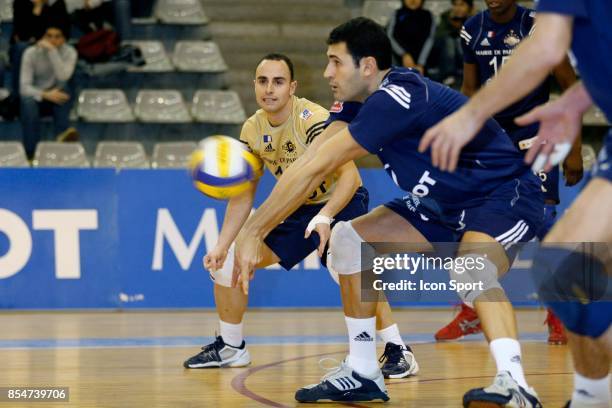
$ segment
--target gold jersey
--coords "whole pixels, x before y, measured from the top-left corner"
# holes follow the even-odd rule
[[[329,114],[328,110],[306,99],[292,96],[292,111],[288,119],[282,125],[275,127],[271,126],[264,111],[260,109],[245,122],[242,128],[240,138],[265,165],[272,174],[278,179],[289,166],[301,156],[316,137],[323,132]],[[327,201],[334,189],[336,180],[335,174],[327,177],[321,185],[307,199],[306,204],[319,204]]]

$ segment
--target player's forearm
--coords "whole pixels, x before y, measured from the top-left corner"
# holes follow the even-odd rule
[[[333,218],[348,204],[353,197],[356,191],[361,185],[361,179],[358,170],[353,162],[349,162],[340,168],[338,172],[338,178],[336,182],[334,190],[328,201],[320,211],[320,214]]]
[[[227,206],[225,214],[222,228],[217,245],[227,249],[235,239],[248,218],[253,206],[255,189],[251,191],[230,199]]]
[[[524,40],[501,70],[497,76],[472,97],[465,107],[471,116],[475,117],[482,122],[526,95],[546,78],[549,73],[562,61],[569,47],[571,36],[572,21],[569,17],[547,14],[538,18],[538,27],[532,36]]]
[[[325,169],[312,160],[300,168],[293,166],[286,171],[276,184],[271,193],[265,201],[246,222],[244,229],[248,236],[264,238],[275,227],[279,224],[304,203],[307,198],[323,181],[326,175]]]

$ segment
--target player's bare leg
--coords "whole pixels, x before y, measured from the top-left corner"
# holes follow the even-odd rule
[[[545,243],[552,243],[601,242],[612,243],[612,211],[609,206],[612,201],[612,183],[602,178],[594,178],[586,187],[570,208],[556,224],[544,240]],[[598,407],[607,407],[611,401],[609,384],[610,380],[609,372],[611,351],[608,339],[612,331],[609,327],[606,333],[598,339],[578,335],[568,330],[568,339],[574,362],[575,370],[574,393],[572,397],[571,407],[591,406]],[[600,405],[585,405],[594,401]],[[587,394],[591,395],[595,398],[589,398]]]
[[[361,242],[389,242],[390,236],[397,242],[427,243],[424,237],[403,218],[387,208],[380,206],[367,214],[357,218],[348,223],[338,223],[332,233],[331,246],[333,267],[339,274],[343,306],[349,337],[349,355],[336,371],[325,376],[320,384],[305,387],[297,391],[295,398],[301,402],[315,402],[321,400],[344,400],[357,401],[388,400],[382,373],[378,366],[376,351],[376,320],[375,315],[377,308],[376,298],[369,302],[361,300],[361,259],[355,259],[354,254],[360,252]],[[346,386],[347,382],[355,385]],[[346,377],[351,381],[345,382]]]

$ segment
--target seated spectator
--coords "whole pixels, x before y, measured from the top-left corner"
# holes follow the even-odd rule
[[[403,0],[403,4],[401,8],[395,11],[389,22],[387,29],[387,34],[391,41],[394,56],[396,64],[411,68],[415,68],[424,73],[427,60],[433,45],[436,28],[434,18],[431,12],[423,8],[424,0]]]
[[[35,43],[35,41],[43,36],[50,22],[53,21],[62,26],[68,27],[69,22],[69,18],[64,0],[13,0],[13,30],[10,41],[11,43],[9,51],[12,78],[11,91],[15,95],[19,93],[20,80],[19,79],[22,55],[26,48]],[[67,39],[69,33],[65,33]]]
[[[58,26],[50,24],[42,38],[34,45],[27,48],[23,55],[20,81],[21,119],[23,131],[23,143],[28,157],[32,159],[37,142],[41,138],[40,121],[41,116],[52,114],[54,122],[54,130],[58,140],[63,141],[75,140],[79,137],[75,129],[69,127],[69,116],[74,98],[71,92],[69,84],[74,72],[77,59],[77,52],[72,46],[66,43],[66,31]]]
[[[128,0],[67,0],[67,5],[68,11],[71,17],[72,24],[83,34],[88,33],[106,28],[113,28],[119,35],[120,39],[125,39],[129,38],[130,24],[129,4]]]
[[[436,75],[431,75],[437,80],[451,86],[456,85],[458,86],[462,77],[463,63],[463,53],[460,41],[459,35],[464,22],[476,12],[473,4],[473,0],[451,0],[452,7],[441,14],[439,23],[437,27],[431,61],[435,69]]]

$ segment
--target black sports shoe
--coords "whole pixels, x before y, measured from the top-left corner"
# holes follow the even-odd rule
[[[335,370],[322,377],[320,384],[313,384],[302,388],[297,391],[295,395],[295,399],[300,402],[338,401],[357,402],[372,401],[376,400],[387,401],[389,400],[383,377],[379,370],[377,377],[370,379],[366,378],[360,375],[343,361]]]
[[[203,347],[201,352],[185,361],[183,364],[184,367],[193,369],[198,368],[212,368],[235,367],[243,367],[250,364],[250,355],[247,349],[244,340],[238,348],[225,344],[221,336],[217,336],[215,342]]]
[[[399,345],[389,342],[385,345],[385,351],[378,361],[384,364],[381,368],[384,378],[395,379],[403,378],[418,373],[419,367],[410,347],[408,346],[405,348]]]
[[[467,392],[463,398],[463,404],[464,408],[496,407],[509,408],[543,408],[539,400],[536,391],[529,387],[526,389],[519,385],[512,377],[509,372],[505,371],[497,374],[492,385],[488,387],[473,389]]]

